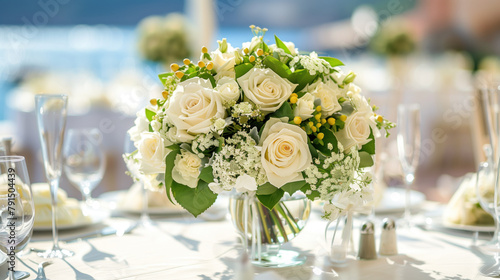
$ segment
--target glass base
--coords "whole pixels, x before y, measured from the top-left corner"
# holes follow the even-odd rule
[[[302,256],[298,253],[293,251],[287,250],[280,250],[276,253],[271,254],[269,253],[262,253],[260,260],[256,259],[252,260],[252,264],[262,267],[275,267],[275,268],[296,266],[304,264],[306,260],[306,256]]]
[[[70,257],[74,255],[74,253],[75,252],[64,249],[52,249],[36,254],[39,256],[43,258],[57,258],[62,259],[66,257]]]
[[[500,253],[500,244],[497,242],[493,241],[489,241],[478,245],[477,247],[484,252],[495,253]]]

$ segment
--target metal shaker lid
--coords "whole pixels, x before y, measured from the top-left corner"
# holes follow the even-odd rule
[[[368,221],[362,225],[360,232],[362,234],[374,234],[374,224],[372,222]]]
[[[385,218],[383,221],[382,230],[395,230],[396,226],[395,222],[394,220],[389,218]]]

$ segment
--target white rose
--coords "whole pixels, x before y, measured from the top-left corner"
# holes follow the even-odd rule
[[[154,174],[161,173],[165,172],[165,158],[168,152],[164,145],[164,140],[158,132],[145,132],[141,134],[141,138],[138,144],[139,169],[142,173],[147,174]]]
[[[238,192],[256,191],[258,186],[257,185],[255,178],[246,174],[244,174],[239,176],[236,180],[234,187]]]
[[[315,99],[313,95],[309,93],[306,93],[305,95],[298,99],[297,103],[295,104],[297,105],[294,110],[294,116],[299,116],[303,120],[305,120],[312,117],[314,115],[312,115],[315,110],[314,101]]]
[[[217,74],[218,73],[224,71],[230,71],[230,70],[234,71],[235,61],[235,56],[234,49],[228,44],[227,52],[223,53],[218,49],[211,53],[210,55],[214,64],[213,68]]]
[[[365,97],[361,95],[357,94],[351,97],[350,101],[355,108],[357,112],[364,114],[367,117],[369,117],[373,115],[373,111],[371,106],[369,104]]]
[[[152,120],[150,124],[154,132],[155,131],[159,131],[161,128],[162,127],[162,123],[161,123],[157,120]]]
[[[238,83],[232,78],[226,77],[222,77],[217,83],[216,90],[221,98],[223,104],[228,104],[232,101],[236,101],[240,98],[241,92],[240,94],[240,89]]]
[[[262,42],[262,37],[258,36],[254,36],[251,41],[252,42],[246,42],[242,43],[243,50],[244,48],[248,48],[249,49],[249,53],[251,53],[256,50],[257,46]]]
[[[342,108],[338,101],[339,98],[342,97],[342,92],[340,88],[334,83],[330,81],[326,83],[319,81],[307,87],[307,91],[311,93],[314,97],[321,100],[321,105],[322,109],[321,113],[323,118],[330,116],[334,113],[340,111]]]
[[[372,121],[364,114],[360,112],[356,112],[347,117],[344,128],[334,133],[337,139],[343,146],[345,151],[349,152],[351,148],[355,146],[359,150],[363,144],[364,145],[372,140],[368,138],[370,134],[370,126]]]
[[[346,95],[350,97],[356,95],[357,95],[361,92],[361,88],[353,83],[349,83],[346,87],[347,93]]]
[[[348,75],[341,71],[335,71],[330,75],[334,80],[337,84],[342,84],[346,76]]]
[[[177,132],[177,128],[175,127],[170,127],[166,133],[165,136],[166,139],[173,144],[178,142],[177,136],[176,138]]]
[[[230,69],[232,70],[226,70],[217,72],[217,73],[214,78],[215,78],[216,81],[218,81],[223,78],[226,77],[233,79],[235,79],[235,73],[234,69]]]
[[[212,125],[212,118],[225,118],[226,113],[221,100],[217,92],[212,89],[209,81],[202,79],[196,77],[185,81],[179,84],[173,93],[166,114],[177,129],[176,133],[177,142],[189,142],[193,140],[195,136],[201,133],[209,133]]]
[[[198,176],[200,175],[201,159],[196,155],[182,149],[181,154],[177,155],[174,162],[174,166],[172,170],[172,177],[177,183],[183,184],[192,188],[196,188],[198,181]]]
[[[298,126],[289,124],[278,119],[271,118],[265,125],[259,144],[262,148],[261,161],[269,182],[276,187],[280,188],[285,184],[291,182],[303,180],[302,172],[312,163],[312,157],[309,150],[307,142],[307,134]]]
[[[213,124],[213,131],[217,132],[218,134],[222,134],[223,131],[226,126],[226,120],[222,119],[216,119]]]
[[[298,53],[298,49],[296,49],[294,44],[293,42],[289,42],[283,41],[283,42],[285,45],[289,50],[291,54],[291,55],[296,56]],[[269,49],[272,51],[276,50],[278,48],[276,44],[271,44],[273,45],[269,45]]]
[[[254,67],[244,75],[237,79],[246,97],[259,106],[261,111],[265,113],[271,113],[279,109],[284,102],[290,97],[297,85],[293,84],[287,80],[282,78],[270,69],[263,69]]]
[[[141,133],[150,131],[149,130],[149,122],[145,114],[145,110],[143,109],[144,110],[139,110],[136,114],[136,118],[134,122],[134,126],[128,130],[128,134],[130,135],[130,139],[134,142],[138,142],[139,141],[141,137]]]

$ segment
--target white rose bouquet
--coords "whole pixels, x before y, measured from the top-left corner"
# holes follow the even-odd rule
[[[373,164],[372,157],[375,153],[375,139],[381,129],[389,130],[394,124],[374,113],[375,109],[360,93],[361,89],[354,84],[355,73],[344,74],[339,67],[344,63],[332,57],[320,57],[314,52],[307,55],[300,54],[292,43],[285,43],[275,36],[275,44],[269,46],[264,39],[266,29],[251,26],[254,37],[240,48],[234,48],[225,40],[219,41],[219,48],[211,53],[203,46],[199,62],[195,63],[186,58],[183,65],[171,64],[171,72],[158,75],[164,85],[163,98],[151,100],[151,105],[138,114],[138,120],[130,132],[138,150],[124,158],[136,163],[143,174],[164,175],[164,186],[169,197],[173,195],[177,202],[196,217],[213,204],[219,193],[233,190],[255,194],[262,204],[271,210],[287,191],[290,195],[300,190],[311,200],[319,199],[325,202],[325,218],[334,220],[345,211],[372,198],[368,186],[372,178],[365,168]]]

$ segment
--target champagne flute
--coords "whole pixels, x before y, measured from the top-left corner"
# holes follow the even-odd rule
[[[28,171],[26,167],[25,158],[21,156],[0,156],[0,250],[7,255],[8,271],[8,280],[15,280],[14,273],[16,270],[16,253],[22,251],[29,242],[32,234],[35,214],[35,210],[34,205]]]
[[[43,160],[46,178],[50,186],[50,190],[52,206],[52,224],[53,248],[38,255],[45,258],[62,258],[74,255],[74,252],[60,248],[58,242],[58,235],[56,219],[57,192],[59,187],[59,182],[62,171],[62,150],[67,112],[67,95],[48,95],[43,94],[35,96],[36,109],[36,113],[41,144]]]
[[[72,129],[68,130],[67,138],[64,144],[64,171],[71,183],[81,191],[83,199],[87,207],[94,208],[98,208],[98,203],[92,199],[91,194],[92,190],[96,187],[103,178],[105,167],[105,157],[100,144],[102,138],[102,134],[99,130],[95,129]]]
[[[134,157],[137,153],[137,149],[134,144],[127,132],[125,139],[124,148],[125,158],[126,164],[131,176],[134,180],[138,180],[141,185],[142,197],[142,203],[141,216],[139,221],[137,225],[147,228],[154,226],[154,223],[151,219],[148,212],[148,203],[149,205],[148,195],[146,187],[144,180],[146,179],[144,174],[141,173],[138,166],[134,163]]]
[[[411,227],[411,214],[410,210],[411,204],[410,194],[411,190],[411,186],[415,178],[415,171],[418,165],[420,150],[420,144],[421,140],[420,131],[420,106],[417,104],[400,104],[398,107],[398,124],[397,122],[398,130],[397,139],[399,159],[403,170],[405,187],[406,187],[405,202],[404,223],[409,227]]]
[[[491,240],[479,246],[484,250],[500,252],[499,234],[500,232],[500,226],[498,210],[498,196],[500,195],[498,189],[498,167],[500,163],[498,162],[500,133],[500,89],[484,88],[481,91],[482,106],[481,109],[482,117],[487,129],[489,143],[483,146],[484,152],[486,158],[485,162],[480,163],[477,173],[476,182],[476,194],[481,207],[493,217],[495,224],[495,231]]]

